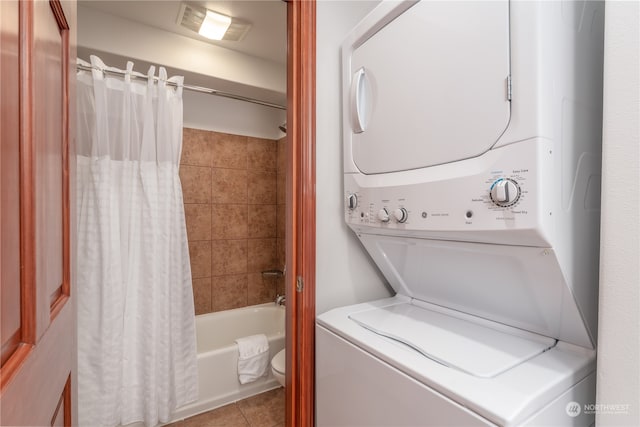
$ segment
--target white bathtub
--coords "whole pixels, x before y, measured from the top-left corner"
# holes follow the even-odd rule
[[[242,337],[262,333],[268,337],[271,352],[270,359],[285,346],[285,306],[277,306],[273,303],[259,305],[213,313],[196,316],[196,322],[199,381],[199,398],[196,402],[178,409],[174,415],[173,421],[177,421],[271,389],[279,387],[269,368],[268,376],[247,384],[241,385],[238,380],[237,370],[238,350],[234,339]]]

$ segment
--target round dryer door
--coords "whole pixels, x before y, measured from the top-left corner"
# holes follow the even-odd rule
[[[354,163],[363,174],[375,174],[421,168],[478,156],[492,147],[507,127],[510,116],[507,82],[510,73],[509,58],[509,1],[471,2],[425,0],[417,3],[360,44],[344,47],[352,52],[350,69],[345,77],[351,90],[345,92],[345,105],[351,120],[344,127],[351,127],[344,142],[350,144]],[[365,34],[370,30],[361,26],[354,31]]]

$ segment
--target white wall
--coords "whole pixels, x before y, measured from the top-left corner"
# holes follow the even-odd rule
[[[184,109],[184,126],[187,127],[240,135],[271,139],[279,139],[285,135],[277,127],[286,121],[286,111],[235,100],[218,97],[212,95],[187,91],[183,91]]]
[[[199,75],[217,79],[216,88],[220,90],[266,92],[262,96],[270,97],[268,92],[280,95],[281,101],[286,91],[286,66],[191,38],[118,17],[86,6],[78,5],[78,41],[80,49],[89,48],[94,51],[104,51],[139,60],[187,71]]]
[[[78,5],[78,56],[85,60],[92,54],[98,55],[107,65],[122,69],[126,67],[126,61],[134,61],[134,70],[146,73],[150,64],[166,66],[169,75],[185,75],[185,84],[208,87],[283,105],[286,101],[286,67],[278,64],[125,19],[94,9]],[[231,99],[185,90],[183,94],[184,104],[184,125],[187,127],[262,138],[278,139],[285,135],[277,127],[286,121],[286,111]]]
[[[605,17],[604,116],[601,245],[597,390],[597,403],[601,405],[630,405],[618,415],[605,407],[600,410],[596,418],[597,426],[640,426],[640,214],[640,65],[640,7],[638,2],[607,1]]]
[[[342,138],[341,115],[340,46],[347,33],[379,2],[373,1],[338,1],[320,0],[317,4],[317,14],[316,53],[317,57],[316,84],[316,177],[317,215],[316,300],[317,314],[332,308],[385,297],[391,294],[379,272],[353,233],[346,226],[343,219]]]

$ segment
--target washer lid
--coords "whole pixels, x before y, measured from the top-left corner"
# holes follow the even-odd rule
[[[425,356],[448,367],[482,378],[492,378],[533,357],[542,353],[555,345],[556,341],[550,338],[527,333],[490,322],[479,323],[455,317],[410,304],[400,304],[352,314],[349,318],[364,327],[380,335],[390,338],[408,346]]]
[[[368,234],[357,235],[385,277],[398,294],[406,296],[531,332],[588,348],[593,348],[592,341],[577,304],[566,282],[554,250],[546,248],[432,240]]]
[[[491,148],[506,129],[510,118],[508,80],[510,73],[509,28],[509,2],[504,0],[490,2],[420,1],[399,15],[396,8],[380,20],[391,20],[379,30],[375,31],[380,22],[367,17],[354,31],[343,47],[344,60],[348,65],[344,70],[345,144],[350,144],[352,160],[359,170],[366,174],[385,173],[426,167],[478,156]]]

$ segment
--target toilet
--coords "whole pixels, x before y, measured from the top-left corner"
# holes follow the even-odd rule
[[[271,361],[271,368],[273,375],[280,384],[284,387],[285,385],[285,380],[286,358],[286,351],[287,350],[283,349],[275,355]]]

